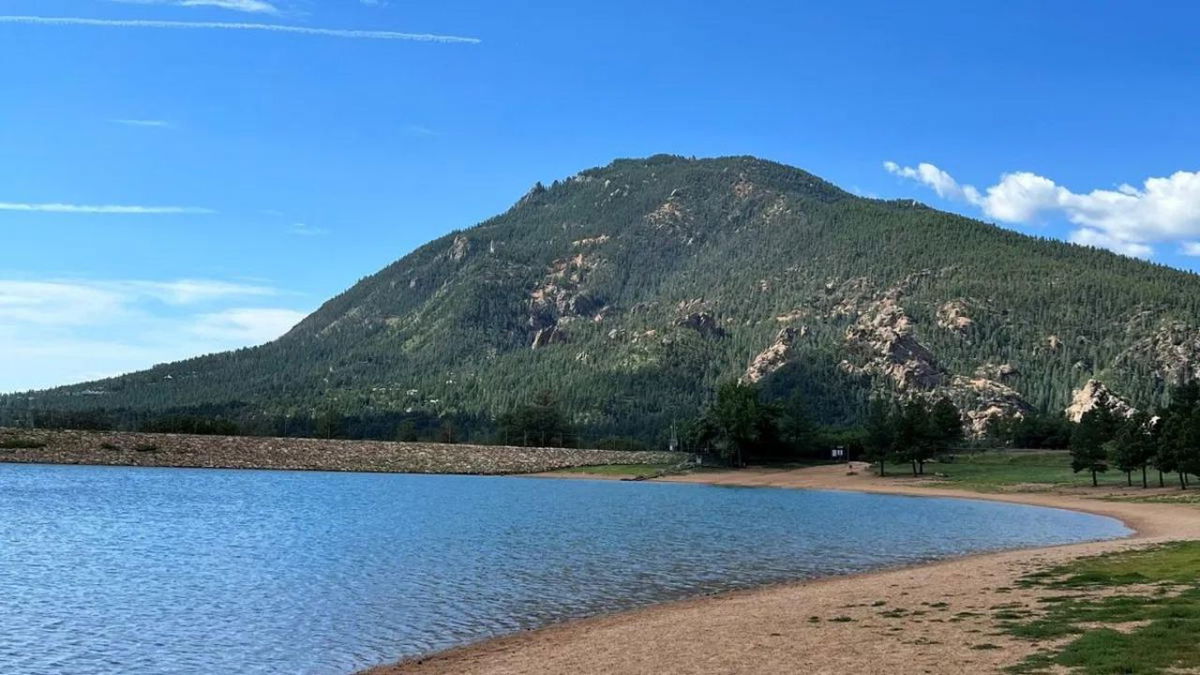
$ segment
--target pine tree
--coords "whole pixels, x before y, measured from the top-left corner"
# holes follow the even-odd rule
[[[1147,487],[1146,468],[1156,453],[1156,443],[1152,435],[1150,414],[1138,412],[1126,420],[1120,421],[1118,430],[1113,439],[1106,444],[1108,457],[1115,466],[1126,474],[1128,485],[1132,485],[1132,472],[1141,470],[1143,488]]]
[[[935,437],[932,429],[929,409],[923,400],[914,398],[903,405],[896,423],[895,447],[900,454],[911,463],[914,476],[923,474],[924,463],[933,456],[935,449]]]
[[[1093,487],[1098,485],[1097,473],[1108,471],[1106,444],[1114,438],[1119,427],[1119,422],[1114,414],[1107,408],[1097,407],[1084,414],[1072,434],[1071,447],[1072,468],[1074,472],[1087,471],[1091,473]]]
[[[930,411],[929,417],[930,432],[932,436],[932,443],[936,452],[943,453],[952,449],[963,440],[964,436],[963,422],[961,414],[958,409],[948,397],[942,397],[934,405]]]
[[[865,430],[863,444],[868,461],[879,463],[879,476],[886,476],[886,463],[891,457],[895,447],[895,424],[889,403],[880,397],[871,400],[865,423]]]

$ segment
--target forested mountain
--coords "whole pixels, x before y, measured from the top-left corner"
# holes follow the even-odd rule
[[[859,420],[872,390],[933,397],[949,394],[979,427],[990,417],[1038,409],[1061,413],[1076,388],[1095,377],[1139,407],[1161,403],[1167,384],[1195,375],[1200,347],[1200,276],[1091,249],[1020,234],[911,202],[858,198],[800,169],[747,157],[703,159],[657,156],[616,162],[546,186],[538,184],[503,215],[433,241],[335,297],[277,341],[259,347],[190,359],[111,379],[38,392],[33,399],[39,411],[103,410],[112,415],[191,410],[273,422],[328,413],[475,420],[478,434],[498,415],[550,390],[576,426],[594,434],[661,440],[672,421],[693,418],[720,382],[738,378],[759,382],[766,395],[782,397],[801,391],[811,412],[828,424]],[[18,416],[28,397],[0,398],[0,422]]]

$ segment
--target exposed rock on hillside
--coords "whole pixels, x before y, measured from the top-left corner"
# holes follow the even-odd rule
[[[847,370],[885,375],[893,381],[898,389],[930,389],[942,383],[944,375],[932,353],[915,338],[913,327],[913,321],[893,297],[886,297],[871,305],[846,332],[845,341],[853,347],[864,348],[872,354],[867,363],[857,366],[845,361]]]
[[[567,342],[568,338],[567,333],[558,326],[554,325],[537,330],[533,338],[531,349],[535,350],[541,348],[554,344]]]
[[[956,375],[950,383],[951,397],[960,400],[964,406],[964,414],[968,421],[970,434],[976,437],[983,436],[992,420],[1024,416],[1034,409],[1015,389],[996,381],[982,377],[968,378]]]
[[[721,338],[726,336],[726,332],[720,325],[715,316],[710,313],[706,312],[694,312],[680,318],[675,321],[675,325],[681,327],[693,330],[705,337]]]
[[[987,363],[974,370],[976,378],[983,378],[995,380],[1004,380],[1015,376],[1020,373],[1017,367],[1008,363],[1001,364]]]
[[[796,340],[807,333],[807,328],[803,327],[788,327],[780,330],[772,344],[754,358],[741,379],[742,383],[756,383],[785,365]]]
[[[937,322],[940,327],[964,335],[975,322],[967,315],[968,306],[965,300],[957,299],[943,304],[937,311]]]
[[[1117,360],[1122,363],[1148,363],[1153,367],[1158,375],[1171,384],[1178,384],[1200,376],[1200,330],[1181,322],[1176,321],[1163,324],[1152,334],[1139,340],[1129,347]]]
[[[1088,412],[1098,407],[1106,408],[1123,417],[1128,417],[1135,412],[1134,408],[1127,402],[1120,398],[1101,382],[1095,379],[1089,379],[1082,387],[1074,392],[1071,403],[1065,410],[1066,417],[1073,422],[1078,422]]]
[[[688,218],[688,214],[683,204],[682,192],[677,189],[672,191],[667,200],[645,216],[645,220],[654,227],[661,228],[677,225],[686,222]]]
[[[459,235],[454,238],[448,254],[449,259],[456,262],[463,260],[469,254],[471,246],[470,240],[466,236]]]
[[[586,292],[582,288],[589,273],[599,265],[599,260],[581,254],[555,261],[541,283],[530,292],[530,327],[537,331],[555,326],[561,318],[580,316],[594,317],[605,305],[602,299]]]

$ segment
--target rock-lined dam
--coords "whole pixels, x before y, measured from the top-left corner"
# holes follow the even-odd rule
[[[460,474],[492,475],[539,472],[578,466],[622,464],[678,464],[690,457],[685,453],[427,443],[320,439],[51,430],[0,429],[0,462],[165,467]]]

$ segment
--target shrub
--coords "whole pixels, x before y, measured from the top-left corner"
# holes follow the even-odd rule
[[[149,453],[153,452],[157,452],[159,448],[156,444],[152,443],[143,443],[145,444],[140,444],[134,447],[134,450],[138,452],[145,452]]]

